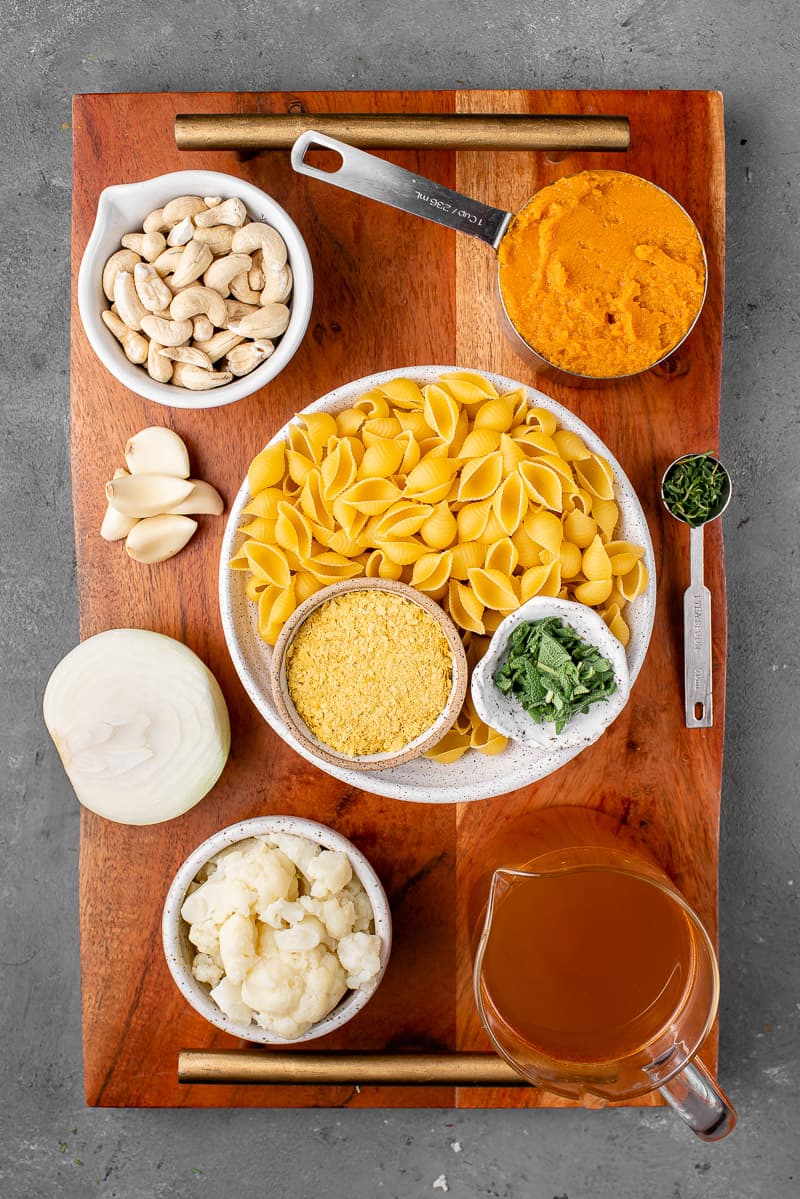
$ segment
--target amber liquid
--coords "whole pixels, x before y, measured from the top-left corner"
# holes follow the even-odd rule
[[[695,957],[691,927],[680,905],[651,882],[612,869],[584,868],[569,872],[514,879],[498,894],[481,971],[483,998],[497,1019],[517,1038],[539,1053],[555,1061],[593,1063],[618,1061],[643,1048],[667,1027],[683,1006],[693,975]]]

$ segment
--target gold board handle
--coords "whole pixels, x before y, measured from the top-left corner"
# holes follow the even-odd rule
[[[478,1053],[420,1054],[368,1053],[322,1053],[236,1049],[220,1051],[181,1050],[178,1059],[178,1077],[180,1083],[302,1085],[467,1086],[518,1087],[530,1085],[510,1066],[494,1054]]]
[[[404,149],[592,151],[626,151],[630,144],[630,124],[626,116],[586,115],[428,114],[323,114],[292,113],[277,115],[251,114],[177,114],[174,125],[176,146],[182,150],[230,150],[251,151],[290,148],[300,135],[310,129],[341,139],[359,148]]]

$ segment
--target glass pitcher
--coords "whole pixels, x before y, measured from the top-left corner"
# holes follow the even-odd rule
[[[737,1117],[732,1105],[696,1056],[717,1017],[719,974],[713,944],[699,919],[647,851],[622,843],[612,822],[587,809],[567,808],[543,811],[524,860],[494,870],[474,964],[474,994],[482,1022],[498,1053],[531,1083],[573,1100],[605,1103],[629,1101],[657,1089],[700,1138],[719,1141],[733,1129]]]

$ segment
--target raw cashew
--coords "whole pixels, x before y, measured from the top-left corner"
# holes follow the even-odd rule
[[[232,278],[230,285],[230,290],[237,300],[241,302],[255,307],[259,305],[260,301],[260,292],[251,287],[249,281],[249,273],[245,272]]]
[[[126,356],[131,363],[139,365],[146,361],[148,354],[148,345],[147,338],[132,330],[122,321],[118,315],[109,310],[104,310],[101,314],[104,323],[110,331],[121,343]]]
[[[161,474],[135,474],[117,478],[107,483],[105,488],[106,498],[114,509],[128,516],[140,518],[157,515],[169,510],[176,504],[187,498],[192,489],[192,484],[187,480]]]
[[[236,300],[227,299],[226,302],[226,326],[230,327],[231,322],[241,320],[242,318],[258,311],[260,307],[256,304],[251,304]]]
[[[172,293],[168,285],[162,280],[154,266],[149,263],[136,263],[133,273],[135,287],[140,300],[143,305],[148,311],[156,313],[169,306],[172,299]]]
[[[290,314],[288,307],[282,304],[271,303],[262,307],[254,313],[244,317],[238,321],[228,322],[232,331],[239,333],[243,336],[258,339],[265,338],[269,339],[279,336],[284,333],[289,324]]]
[[[245,340],[239,335],[226,330],[221,330],[208,339],[196,342],[196,347],[207,353],[212,363],[221,358],[233,348]]]
[[[193,239],[188,241],[182,250],[181,256],[174,269],[174,274],[170,284],[173,289],[178,290],[192,283],[200,277],[213,263],[213,253],[209,246]]]
[[[224,297],[229,294],[231,281],[234,277],[247,272],[253,263],[249,255],[231,254],[215,260],[204,273],[203,280],[204,285],[217,291]]]
[[[223,366],[235,376],[239,377],[247,374],[264,361],[274,352],[274,345],[270,340],[263,339],[252,341],[244,342],[230,350],[224,359]]]
[[[174,514],[160,514],[138,521],[126,538],[126,551],[132,559],[143,564],[154,564],[164,561],[173,556],[183,549],[197,529],[197,522],[186,516]]]
[[[205,204],[201,197],[186,195],[174,198],[165,205],[163,211],[163,217],[169,228],[171,228],[187,217],[191,217],[204,210]]]
[[[120,239],[122,245],[138,254],[148,262],[154,262],[166,248],[166,241],[163,234],[158,232],[150,233],[133,233],[125,235]]]
[[[121,270],[116,276],[114,282],[114,300],[119,316],[129,328],[137,331],[142,328],[142,317],[147,315],[147,310],[140,300],[135,286],[133,274]]]
[[[195,347],[183,345],[174,347],[166,347],[161,352],[162,356],[172,361],[192,364],[206,370],[212,370],[213,364],[205,352]]]
[[[156,381],[162,383],[168,383],[172,376],[172,363],[160,353],[164,347],[154,340],[150,340],[148,344],[147,367],[148,374]]]
[[[144,233],[160,232],[164,233],[169,230],[170,226],[164,219],[164,208],[151,211],[145,219],[143,223],[143,229]]]
[[[205,314],[200,314],[192,319],[193,331],[193,340],[197,342],[209,339],[214,335],[215,327]]]
[[[272,261],[278,266],[284,265],[287,260],[287,247],[281,235],[270,226],[262,222],[254,221],[237,230],[233,237],[232,248],[234,253],[251,253],[261,247],[265,269]]]
[[[252,266],[248,274],[248,284],[251,289],[260,292],[264,287],[266,281],[264,271],[263,252],[260,248],[252,254]]]
[[[205,228],[220,224],[224,224],[238,227],[243,225],[247,216],[246,208],[243,202],[237,197],[232,197],[213,207],[197,213],[195,219],[195,223],[198,228]]]
[[[222,372],[218,373],[200,368],[190,364],[177,362],[174,366],[173,373],[173,382],[177,385],[193,391],[208,390],[222,386],[232,381],[233,375],[229,372]]]
[[[141,261],[140,256],[130,249],[121,249],[112,254],[106,263],[103,271],[102,280],[103,291],[109,301],[113,301],[114,295],[113,291],[116,274],[122,271],[133,272],[135,265]]]
[[[276,269],[270,269],[265,272],[265,283],[260,298],[260,304],[265,305],[271,303],[285,304],[291,293],[293,282],[292,271],[287,262],[283,267]]]
[[[219,196],[206,196],[202,198],[206,208],[213,208],[219,205],[222,201],[223,197]]]
[[[163,277],[172,274],[176,269],[182,258],[184,251],[184,247],[178,246],[172,246],[167,249],[160,255],[155,260],[153,264],[158,273]]]
[[[189,340],[192,334],[192,325],[190,320],[166,320],[160,317],[149,314],[142,319],[142,329],[149,337],[158,342],[163,346],[175,346],[183,344]]]
[[[142,430],[130,438],[125,447],[124,454],[128,471],[133,475],[149,474],[164,475],[187,480],[190,474],[189,456],[185,443],[172,429],[164,426],[152,426]]]
[[[193,285],[178,293],[173,299],[170,306],[170,312],[173,320],[180,321],[186,320],[202,313],[208,317],[216,327],[220,328],[226,323],[226,316],[225,300],[215,290],[199,285]]]
[[[187,216],[177,224],[174,225],[167,236],[167,244],[170,246],[184,246],[191,240],[194,232],[194,225],[191,216]]]
[[[137,518],[125,516],[108,505],[101,525],[100,532],[102,538],[107,541],[112,542],[125,538],[137,522]],[[119,467],[114,473],[114,479],[126,476],[128,472]]]
[[[193,239],[209,246],[215,256],[223,255],[230,253],[234,229],[228,225],[218,225],[205,228],[196,228]]]
[[[224,509],[224,503],[220,495],[213,486],[202,480],[189,479],[193,485],[192,490],[186,498],[169,509],[170,513],[189,515],[205,514],[212,515],[221,515]]]

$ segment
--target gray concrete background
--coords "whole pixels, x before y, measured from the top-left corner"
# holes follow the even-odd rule
[[[798,175],[798,9],[792,0],[553,0],[548,4],[432,0],[380,5],[363,0],[246,0],[237,4],[103,0],[7,0],[0,15],[4,86],[0,188],[4,221],[0,292],[3,299],[2,564],[2,948],[3,1110],[0,1119],[0,1192],[4,1199],[256,1195],[395,1197],[437,1195],[433,1183],[444,1174],[451,1195],[545,1199],[683,1197],[780,1199],[800,1193],[800,956],[798,912],[800,829],[797,795],[797,487]],[[722,1080],[740,1109],[740,1127],[724,1145],[706,1148],[664,1112],[555,1113],[349,1112],[158,1112],[85,1110],[82,1099],[76,904],[78,809],[38,715],[48,670],[77,640],[68,450],[68,292],[72,93],[86,91],[431,87],[715,87],[725,91],[728,147],[728,265],[722,453],[736,480],[736,497],[725,522],[730,611],[729,693],[721,859]]]

